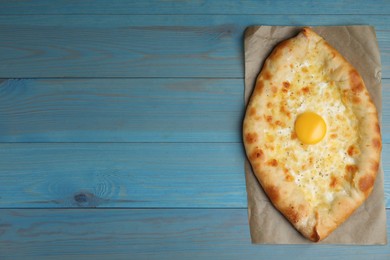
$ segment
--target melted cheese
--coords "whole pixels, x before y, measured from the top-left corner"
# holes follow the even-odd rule
[[[272,96],[274,106],[270,109],[270,113],[273,117],[273,122],[282,121],[285,126],[270,123],[271,128],[267,130],[267,134],[271,134],[275,140],[273,149],[266,150],[267,157],[278,159],[278,165],[288,170],[297,186],[301,189],[306,198],[314,207],[324,203],[330,204],[338,193],[348,193],[351,185],[345,181],[346,165],[354,165],[355,160],[347,154],[348,147],[358,142],[357,120],[351,109],[345,106],[342,100],[342,95],[339,90],[338,83],[333,81],[323,73],[323,67],[315,62],[314,56],[310,56],[303,61],[290,64],[291,71],[290,75],[276,93],[269,90],[267,94]],[[298,115],[306,111],[313,111],[323,118],[327,126],[327,131],[324,138],[318,143],[311,145],[306,145],[300,142],[298,138],[294,138],[294,123]]]

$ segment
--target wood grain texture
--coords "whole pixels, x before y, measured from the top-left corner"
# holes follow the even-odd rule
[[[0,259],[5,260],[32,259],[67,259],[71,258],[82,259],[161,259],[295,259],[363,259],[390,259],[390,245],[380,246],[315,245],[287,245],[283,246],[261,245],[251,245],[247,221],[247,209],[159,209],[145,210],[137,209],[133,210],[121,209],[93,210],[89,209],[77,210],[8,210],[2,209],[0,213]],[[388,217],[386,226],[390,227],[390,222]]]
[[[348,1],[350,0],[336,1],[305,0],[295,1],[288,0],[268,1],[249,0],[233,1],[211,1],[197,0],[189,1],[167,0],[131,1],[113,1],[109,4],[104,0],[85,0],[81,1],[71,0],[66,0],[56,1],[55,5],[49,0],[36,0],[32,1],[26,0],[1,0],[1,5],[0,14],[387,14],[390,7],[389,1],[384,0],[371,2],[362,0]]]
[[[244,113],[243,94],[243,79],[80,79],[39,79],[35,80],[7,80],[0,83],[0,138],[0,142],[240,142],[242,118]]]
[[[245,154],[241,143],[146,143],[86,144],[68,143],[22,144],[0,144],[0,204],[0,208],[11,208],[15,207],[30,208],[98,207],[167,208],[213,208],[240,207],[247,207],[244,167]],[[386,207],[390,207],[390,145],[386,143],[383,148],[383,166],[385,173],[385,191]]]
[[[382,0],[373,2],[361,0],[325,1],[267,1],[246,0],[238,1],[191,1],[157,0],[146,1],[60,0],[55,2],[48,0],[0,0],[0,209],[0,260],[37,259],[330,259],[390,259],[390,246],[317,246],[313,245],[255,246],[250,244],[243,162],[245,158],[240,135],[241,118],[243,114],[243,31],[250,25],[338,25],[368,24],[376,27],[382,62],[382,77],[390,79],[390,1]],[[390,142],[390,80],[383,80],[383,142]],[[390,209],[390,143],[383,147],[386,206]],[[387,231],[390,235],[390,221],[388,217]],[[35,78],[20,80],[7,78]]]
[[[0,84],[0,121],[2,125],[0,129],[0,142],[187,142],[241,142],[241,126],[244,113],[244,104],[243,97],[244,83],[242,79],[168,79],[160,78],[158,79],[39,79],[5,80]],[[390,143],[390,80],[386,79],[383,82],[383,125],[382,130],[384,143]]]
[[[134,15],[128,16],[120,15],[0,15],[0,34],[3,39],[0,43],[0,78],[74,77],[199,77],[222,78],[242,78],[244,74],[243,57],[243,34],[246,27],[252,25],[338,25],[369,24],[376,27],[379,44],[382,54],[383,78],[390,78],[390,32],[388,28],[390,16],[364,15],[236,15]]]
[[[0,208],[8,208],[21,207],[25,208],[92,207],[132,207],[139,208],[156,207],[160,208],[211,207],[246,207],[246,198],[243,149],[241,144],[213,143],[176,143],[172,144],[162,143],[149,143],[81,144],[63,143],[29,144],[0,144]]]

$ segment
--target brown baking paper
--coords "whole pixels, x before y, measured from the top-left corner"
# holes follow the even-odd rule
[[[381,79],[381,71],[380,54],[374,28],[370,26],[334,26],[330,27],[313,27],[314,31],[320,35],[336,49],[360,72],[378,110],[380,121],[382,110]],[[304,238],[273,206],[263,191],[252,171],[250,164],[246,161],[245,166],[248,203],[248,213],[252,243],[275,244],[310,244],[314,243]],[[384,175],[381,163],[372,194],[360,208],[328,237],[318,244],[356,244],[363,245],[387,244],[386,229],[386,214],[384,200]],[[245,105],[247,103],[255,84],[256,79],[261,69],[263,63],[275,46],[283,40],[293,37],[300,31],[302,27],[281,26],[253,26],[246,29],[245,34]]]

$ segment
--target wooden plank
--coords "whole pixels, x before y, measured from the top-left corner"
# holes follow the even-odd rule
[[[1,209],[0,214],[0,256],[1,260],[34,259],[68,259],[73,257],[77,259],[130,259],[260,259],[287,259],[293,257],[301,259],[313,259],[313,256],[321,256],[325,259],[365,259],[390,259],[390,244],[383,246],[366,246],[362,247],[343,245],[280,245],[276,248],[272,245],[251,245],[250,239],[246,209],[166,209],[138,210],[119,209],[95,210],[91,209],[77,210],[29,210]],[[390,235],[390,221],[388,216],[387,223],[387,234]]]
[[[381,160],[385,178],[384,179],[384,190],[385,202],[386,208],[390,208],[390,181],[388,177],[386,176],[390,176],[390,144],[384,144],[382,148],[382,156]]]
[[[21,0],[16,1],[8,0],[1,0],[1,5],[0,14],[389,14],[389,10],[390,6],[389,2],[384,0],[372,2],[361,0],[357,0],[352,2],[347,0],[341,1],[313,1],[309,0],[293,1],[288,0],[270,1],[243,0],[239,1],[203,1],[199,0],[191,1],[164,0],[134,1],[114,1],[109,4],[104,0],[100,0],[66,1],[66,0],[57,1],[54,6],[50,0],[33,0],[35,1]]]
[[[133,15],[129,16],[119,15],[20,15],[2,15],[0,19],[0,34],[3,39],[0,43],[0,78],[72,77],[185,77],[242,78],[244,74],[243,57],[243,32],[248,25],[313,25],[368,24],[376,26],[378,39],[382,53],[383,77],[390,78],[390,32],[388,28],[390,16],[364,15],[238,15],[231,16],[227,15]]]
[[[0,144],[0,208],[27,207],[134,207],[138,208],[151,207],[246,207],[246,197],[244,169],[244,157],[241,144],[201,143],[143,143],[139,144],[129,143],[101,144],[95,143],[86,144],[68,143],[49,143],[45,144]]]
[[[0,82],[0,142],[241,142],[241,126],[244,113],[244,103],[243,99],[244,83],[242,79],[168,79],[160,78],[158,79],[41,79],[11,80]],[[383,82],[383,142],[390,143],[390,80],[386,79]]]
[[[390,80],[386,79],[383,79],[382,82],[382,130],[381,128],[382,139],[384,143],[390,143]]]
[[[216,143],[145,143],[141,144],[127,143],[104,144],[48,143],[46,144],[0,144],[0,208],[11,208],[15,207],[30,208],[39,207],[43,208],[84,207],[124,207],[141,208],[156,207],[160,208],[213,207],[247,207],[244,167],[244,153],[242,144]],[[390,176],[390,144],[385,144],[383,148],[383,166],[386,176]],[[385,189],[386,205],[390,208],[390,178],[385,178]]]
[[[48,79],[26,80],[8,80],[0,83],[0,142],[241,142],[240,132],[244,110],[243,92],[244,88],[242,79],[161,79]]]

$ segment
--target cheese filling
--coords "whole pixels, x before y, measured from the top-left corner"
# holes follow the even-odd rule
[[[279,166],[283,168],[288,180],[292,180],[301,189],[309,203],[314,207],[324,203],[331,203],[337,193],[348,193],[350,188],[350,180],[356,169],[354,156],[347,153],[348,149],[358,142],[358,126],[356,117],[350,108],[345,105],[342,100],[342,94],[337,86],[338,82],[333,81],[323,73],[324,68],[315,62],[314,55],[299,63],[294,63],[290,65],[292,77],[282,83],[282,87],[276,93],[269,90],[268,95],[272,95],[273,105],[268,111],[272,118],[268,124],[272,127],[264,132],[269,138],[264,138],[267,157],[272,158],[277,158]],[[313,112],[321,117],[326,125],[326,133],[317,143],[302,142],[302,137],[298,138],[294,124],[298,116],[308,111]],[[305,124],[300,126],[305,133]]]

